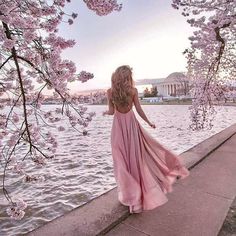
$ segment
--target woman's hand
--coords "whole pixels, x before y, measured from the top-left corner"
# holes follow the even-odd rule
[[[102,115],[104,116],[108,114],[108,111],[103,111]]]
[[[109,111],[105,111],[101,114],[103,114],[103,116],[108,115],[113,115],[114,113],[114,109],[113,111],[107,110]]]

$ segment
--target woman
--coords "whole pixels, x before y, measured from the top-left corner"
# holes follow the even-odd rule
[[[114,169],[114,173],[117,184],[118,196],[119,201],[124,205],[129,206],[130,213],[138,213],[147,210],[153,209],[167,202],[166,192],[172,192],[172,185],[178,176],[183,178],[189,175],[189,171],[181,164],[179,158],[173,153],[167,149],[148,134],[146,130],[142,127],[136,118],[132,109],[133,103],[140,117],[149,124],[152,128],[156,128],[155,124],[149,121],[141,107],[138,97],[138,92],[134,85],[131,68],[128,66],[120,66],[112,75],[112,87],[107,92],[109,110],[104,112],[103,115],[114,115],[111,136],[112,153]]]

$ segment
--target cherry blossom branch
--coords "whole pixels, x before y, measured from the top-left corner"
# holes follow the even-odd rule
[[[24,88],[21,75],[20,69],[17,58],[17,54],[15,48],[16,47],[13,47],[11,52],[14,60],[17,71],[19,81],[20,85],[21,93],[23,102],[23,106],[24,116],[26,130],[29,141],[31,144],[31,137],[28,125],[28,119],[26,105],[26,100]],[[5,29],[6,35],[8,39],[12,39],[10,34],[8,26],[3,21],[3,26]],[[31,145],[30,147],[30,152],[31,150]]]
[[[69,0],[50,1],[48,0],[38,0],[33,2],[26,0],[15,0],[13,1],[2,1],[0,4],[0,29],[0,60],[5,60],[0,66],[0,73],[1,77],[0,82],[1,87],[0,92],[0,100],[1,98],[0,110],[5,109],[2,115],[0,112],[0,150],[4,160],[3,170],[3,190],[4,194],[11,205],[7,209],[7,213],[11,218],[20,219],[25,215],[24,209],[28,206],[23,201],[13,200],[8,192],[7,187],[5,182],[8,168],[23,176],[26,182],[36,182],[40,177],[29,175],[22,166],[23,161],[29,160],[36,164],[41,166],[45,164],[45,158],[49,159],[56,151],[57,141],[53,134],[46,128],[54,126],[61,132],[65,129],[63,126],[56,126],[61,120],[58,114],[67,116],[70,125],[76,130],[80,132],[77,125],[83,128],[83,135],[87,134],[85,128],[92,119],[94,113],[86,112],[86,108],[82,106],[79,100],[71,97],[68,91],[67,84],[73,81],[85,82],[93,78],[93,74],[83,71],[77,74],[75,64],[71,61],[61,59],[62,50],[75,46],[75,40],[66,40],[58,35],[58,27],[61,23],[72,24],[77,15],[76,13],[68,14],[63,11],[65,5]],[[121,4],[118,4],[116,0],[106,0],[102,1],[92,0],[84,0],[88,8],[102,16],[121,9]],[[42,106],[43,102],[45,98],[43,93],[47,93],[46,89],[53,90],[52,98],[62,103],[61,108],[44,112]],[[23,144],[27,144],[26,149],[22,154],[20,150]],[[35,89],[35,83],[44,85],[38,89]],[[10,108],[9,112],[5,116],[4,112]]]
[[[193,27],[199,29],[193,32],[193,36],[189,37],[191,44],[191,49],[187,49],[184,53],[188,61],[188,75],[192,84],[191,92],[193,99],[191,108],[190,106],[192,123],[190,128],[197,129],[202,129],[207,127],[212,128],[212,122],[216,113],[214,104],[226,101],[226,97],[231,94],[230,87],[225,85],[227,82],[234,79],[236,75],[235,68],[236,55],[235,50],[236,30],[234,26],[236,22],[235,7],[235,0],[220,1],[206,0],[202,1],[192,0],[173,0],[172,6],[176,9],[182,8],[182,15],[188,17],[187,22]]]
[[[0,71],[10,59],[12,59],[13,56],[12,55],[10,56],[6,59],[2,65],[0,65]]]
[[[31,66],[38,72],[43,75],[43,77],[47,84],[51,84],[49,85],[53,86],[50,80],[46,78],[43,72],[39,69],[31,62],[24,58],[20,56],[18,56],[18,58],[26,62]],[[58,89],[54,88],[57,93],[59,94],[63,101],[63,105],[65,103],[67,103],[75,110],[78,115],[82,118],[82,116],[79,111],[75,108],[71,102],[67,101],[67,100],[61,93]],[[66,95],[68,96],[67,92]]]

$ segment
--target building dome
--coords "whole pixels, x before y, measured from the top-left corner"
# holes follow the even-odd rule
[[[180,72],[175,72],[173,73],[172,73],[165,78],[164,82],[175,82],[181,79],[183,80],[183,78],[186,79],[186,75],[185,77],[184,73]]]

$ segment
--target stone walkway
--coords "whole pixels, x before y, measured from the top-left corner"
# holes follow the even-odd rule
[[[217,236],[226,217],[228,211],[236,195],[236,135],[234,135],[222,145],[196,166],[190,172],[190,176],[184,180],[178,181],[173,187],[174,191],[168,194],[169,201],[164,205],[153,210],[138,214],[131,215],[109,231],[106,236],[143,236],[147,235],[160,236]]]

